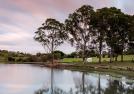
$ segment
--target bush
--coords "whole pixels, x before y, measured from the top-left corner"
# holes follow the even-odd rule
[[[61,51],[57,51],[59,50],[55,51],[54,50],[54,54],[57,54],[55,56],[57,57],[58,54],[58,58],[61,59],[65,58],[66,54]]]
[[[132,59],[132,63],[134,63],[134,59]]]
[[[16,62],[23,62],[23,59],[22,58],[18,58],[17,60],[16,58]]]
[[[38,60],[36,56],[29,56],[27,59],[28,62],[38,62]]]
[[[8,57],[8,61],[15,61],[15,58],[10,56]]]
[[[78,56],[76,52],[72,52],[72,53],[67,55],[67,58],[74,58]]]
[[[59,60],[57,59],[61,59],[61,54],[59,53],[54,53],[54,59]]]
[[[102,54],[102,56],[104,59],[106,55],[104,54]]]
[[[43,62],[47,62],[47,56],[41,56],[41,61]]]

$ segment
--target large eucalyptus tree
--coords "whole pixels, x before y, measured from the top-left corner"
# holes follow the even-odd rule
[[[107,20],[107,15],[105,15],[105,9],[97,9],[97,11],[93,14],[91,19],[91,23],[93,26],[94,31],[96,32],[95,37],[95,41],[94,42],[96,45],[96,50],[98,51],[99,55],[99,63],[101,63],[102,51],[104,49],[106,42],[105,44],[106,40],[105,42],[107,27],[108,27]]]
[[[87,5],[84,5],[78,9],[73,13],[69,15],[68,20],[67,18],[65,22],[66,30],[67,34],[68,32],[69,40],[72,46],[75,46],[77,50],[79,50],[83,51],[82,58],[83,58],[83,62],[85,62],[86,58],[86,49],[87,51],[90,47],[90,43],[92,39],[91,38],[93,35],[92,29],[92,25],[90,24],[91,16],[94,12],[93,8],[91,6]]]
[[[110,7],[112,8],[104,8],[97,10],[97,19],[99,19],[95,22],[98,24],[95,24],[95,28],[96,28],[98,33],[99,33],[98,39],[100,43],[101,45],[102,43],[104,39],[105,39],[105,40],[107,44],[110,49],[110,62],[112,62],[112,57],[115,52],[117,53],[117,52],[123,56],[123,50],[126,48],[124,47],[127,40],[127,27],[128,29],[127,22],[128,22],[126,18],[126,15],[121,12],[121,10],[114,7]],[[100,54],[101,52],[101,46],[100,44]]]
[[[121,54],[121,60],[123,63],[123,53],[126,47],[125,46],[127,45],[128,41],[129,23],[129,20],[127,19],[129,19],[127,15],[120,11],[122,10],[115,8],[109,8],[108,10],[107,8],[108,14],[109,15],[107,21],[108,19],[109,28],[109,32],[107,32],[107,40],[106,40],[108,45],[111,47],[112,51],[112,52],[116,52],[117,54]]]
[[[122,14],[121,10],[114,7],[110,7],[112,8],[103,8],[99,10],[102,11],[105,16],[106,28],[105,26],[106,30],[106,42],[110,49],[109,51],[110,53],[110,62],[112,62],[112,58],[115,51],[117,51],[117,48],[119,48],[118,51],[120,51],[119,37],[118,30],[119,26],[118,25],[119,21],[118,17],[120,17],[118,16]]]
[[[36,34],[34,38],[35,40],[42,44],[44,48],[52,54],[52,65],[54,62],[54,52],[56,48],[64,42],[64,40],[66,37],[64,30],[64,25],[58,21],[54,19],[49,18],[49,19],[46,20],[45,23],[43,23],[41,27],[39,27],[37,31],[34,33]]]

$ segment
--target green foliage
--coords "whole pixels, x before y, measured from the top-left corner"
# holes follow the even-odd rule
[[[69,58],[75,58],[79,55],[78,54],[77,52],[72,52],[72,53],[67,55],[66,57]]]
[[[54,59],[59,60],[57,59],[61,59],[61,54],[59,53],[54,53]]]
[[[41,56],[41,61],[43,62],[47,62],[48,58],[47,60],[47,56]]]
[[[57,59],[63,59],[66,55],[64,52],[57,50],[53,52],[55,53],[53,54],[57,54],[59,58]]]
[[[38,28],[38,31],[35,32],[36,35],[35,35],[34,39],[39,42],[44,46],[48,48],[48,50],[52,51],[52,50],[58,46],[63,43],[62,37],[63,39],[64,37],[62,36],[65,36],[61,33],[63,33],[63,24],[58,21],[57,21],[54,19],[50,19],[52,18],[48,19],[44,22],[46,23],[43,23],[41,27]],[[51,47],[53,43],[54,48],[52,49]]]
[[[92,49],[90,50],[86,50],[85,54],[87,58],[88,57],[92,57],[97,56],[97,53]],[[76,54],[81,58],[82,58],[82,51],[80,51]]]
[[[10,56],[8,57],[8,61],[12,61],[15,62],[15,58]]]

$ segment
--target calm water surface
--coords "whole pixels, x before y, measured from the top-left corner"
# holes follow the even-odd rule
[[[19,65],[15,64],[9,65],[11,64],[6,65],[2,64],[0,66],[0,94],[134,94],[134,80],[130,79],[128,79],[125,77],[118,78],[107,75],[104,75],[96,73],[88,73],[73,71],[66,70],[52,69],[39,67],[30,65],[25,65],[21,64]]]

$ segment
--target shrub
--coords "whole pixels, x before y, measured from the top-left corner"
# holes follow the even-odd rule
[[[23,59],[19,57],[20,58],[16,59],[16,62],[23,62]]]
[[[41,61],[43,62],[47,62],[48,58],[47,60],[47,56],[41,56]]]
[[[61,54],[59,53],[54,53],[54,59],[59,60],[57,59],[62,59],[61,56]]]
[[[15,61],[15,58],[10,56],[8,57],[8,61]]]
[[[132,59],[132,63],[134,63],[134,59]]]

